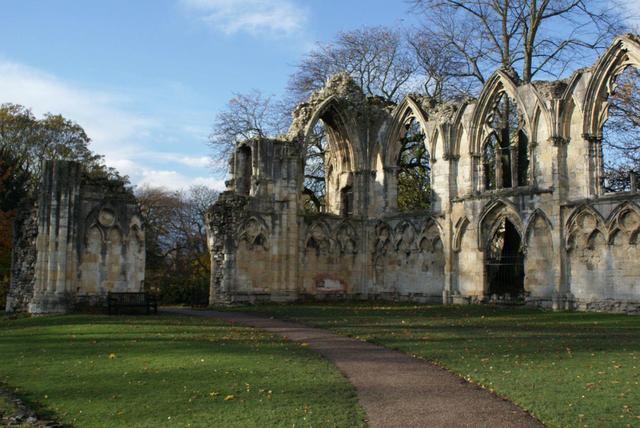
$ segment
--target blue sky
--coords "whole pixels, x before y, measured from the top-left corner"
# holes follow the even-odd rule
[[[31,107],[37,116],[47,112],[60,113],[82,125],[93,140],[92,149],[106,156],[107,163],[130,176],[134,184],[153,184],[175,189],[203,183],[221,189],[224,178],[211,171],[205,142],[216,114],[233,94],[257,88],[269,94],[281,94],[296,63],[317,41],[328,42],[339,31],[366,25],[400,25],[407,18],[408,5],[402,0],[313,0],[111,0],[107,1],[69,0],[4,0],[0,28],[0,102],[12,102]]]
[[[81,124],[93,140],[92,149],[105,156],[107,164],[130,176],[134,185],[149,184],[175,189],[202,183],[221,190],[224,177],[211,171],[206,141],[216,114],[236,92],[247,92],[255,88],[268,94],[281,95],[297,61],[317,42],[330,42],[338,31],[373,25],[404,26],[413,22],[405,0],[27,0],[3,0],[0,26],[0,102],[14,102],[30,107],[38,116],[48,112],[61,114]],[[636,12],[640,12],[639,0],[625,0]]]

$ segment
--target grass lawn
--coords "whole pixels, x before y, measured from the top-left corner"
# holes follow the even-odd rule
[[[323,304],[263,306],[241,309],[268,313],[373,342],[432,361],[515,402],[551,427],[575,427],[640,426],[640,317],[621,315],[586,313],[548,312],[520,308],[508,309],[483,306],[421,306],[386,304]]]
[[[363,425],[363,412],[358,406],[354,389],[333,366],[304,347],[256,330],[201,318],[155,317],[118,317],[71,315],[63,316],[0,320],[0,380],[42,413],[69,426],[92,427],[225,426],[259,427],[274,426],[332,426],[349,427]]]

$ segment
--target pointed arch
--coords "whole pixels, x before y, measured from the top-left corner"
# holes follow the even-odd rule
[[[428,135],[428,118],[416,101],[407,95],[403,100],[392,112],[391,125],[385,139],[386,141],[382,148],[383,156],[383,161],[385,166],[395,166],[397,163],[397,158],[401,150],[400,142],[402,139],[407,121],[414,118],[426,136]],[[424,142],[431,153],[431,148],[429,142]]]
[[[511,98],[514,99],[519,110],[523,115],[530,135],[532,135],[532,120],[526,110],[526,106],[519,93],[517,85],[509,75],[502,70],[498,70],[489,78],[480,95],[471,120],[470,153],[478,155],[481,153],[481,147],[487,133],[485,127],[485,123],[486,119],[493,109],[495,100],[500,94],[505,93]]]
[[[355,229],[351,223],[346,221],[344,221],[337,227],[335,237],[335,241],[338,245],[341,254],[356,254],[358,251],[358,244],[357,246],[358,237]]]
[[[238,236],[240,241],[244,241],[251,248],[259,247],[260,248],[267,249],[269,238],[270,237],[269,228],[266,222],[263,218],[256,216],[251,216],[242,222],[238,229]]]
[[[325,124],[327,132],[327,141],[333,151],[340,154],[341,160],[345,169],[352,170],[356,169],[358,165],[363,165],[363,158],[357,145],[357,136],[350,131],[357,129],[356,124],[351,120],[350,116],[343,108],[337,96],[331,95],[316,107],[304,130],[304,146],[306,147],[313,132],[315,126],[320,119]]]
[[[461,251],[461,246],[463,235],[465,234],[468,227],[470,223],[469,219],[465,216],[462,216],[456,223],[454,236],[453,243],[453,251],[457,253]]]
[[[483,252],[487,244],[492,238],[503,219],[507,219],[514,227],[522,240],[524,240],[524,236],[525,229],[521,218],[517,210],[513,204],[508,201],[501,199],[496,199],[487,204],[478,221],[478,249]]]
[[[477,108],[477,102],[472,100],[467,99],[462,102],[453,117],[449,132],[448,137],[444,142],[445,146],[443,157],[459,158],[463,153],[462,142],[462,137],[466,130],[468,136],[470,134],[469,123],[465,118],[466,115],[473,115],[473,111]],[[463,154],[470,154],[471,152],[471,147],[469,143],[469,138],[464,139],[469,145]]]
[[[605,237],[605,242],[609,242],[606,238],[606,222],[600,213],[591,206],[587,204],[582,204],[574,209],[568,218],[565,224],[565,248],[569,251],[572,249],[577,237],[586,234],[591,234],[597,230]]]
[[[616,206],[607,219],[606,224],[608,235],[608,243],[613,244],[617,234],[624,231],[630,238],[629,243],[633,242],[632,236],[640,227],[640,207],[631,201],[626,201]]]
[[[602,138],[602,127],[607,119],[608,107],[608,99],[613,90],[614,80],[626,67],[631,66],[640,69],[640,42],[636,36],[630,35],[624,35],[616,38],[608,49],[598,60],[594,67],[584,96],[583,134],[597,138]]]
[[[429,247],[430,250],[435,250],[437,240],[440,241],[440,244],[443,245],[443,235],[441,227],[437,221],[433,217],[429,217],[425,223],[421,231],[416,239],[417,246],[421,249],[423,247],[422,243],[426,241],[430,244]]]
[[[304,242],[304,251],[306,254],[308,249],[314,249],[317,256],[331,253],[333,249],[333,243],[331,237],[329,226],[323,221],[314,221],[308,228],[306,234],[306,238]]]
[[[606,221],[600,213],[590,205],[586,204],[581,204],[574,209],[567,219],[565,226],[566,230],[570,230],[575,227],[578,226],[578,222],[583,215],[587,214],[592,216],[595,220],[597,227],[603,227],[606,225]],[[579,226],[583,227],[584,225],[580,224]]]
[[[373,252],[379,254],[385,254],[392,244],[394,240],[394,236],[393,231],[389,224],[383,221],[378,221],[375,227],[375,238],[376,239],[372,240],[373,244]]]
[[[406,220],[402,220],[395,228],[395,232],[396,240],[394,246],[397,251],[402,249],[408,251],[412,250],[416,248],[418,235],[415,227],[412,222]]]
[[[536,220],[540,218],[548,227],[551,232],[553,229],[553,225],[549,218],[544,211],[537,207],[531,214],[528,219],[526,224],[524,237],[528,241],[531,232]]]

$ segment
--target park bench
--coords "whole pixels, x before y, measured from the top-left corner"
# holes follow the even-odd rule
[[[153,314],[157,314],[157,297],[152,294],[141,292],[109,292],[107,298],[108,314],[121,313],[122,309],[141,308],[145,308],[146,314],[150,314],[153,309]]]

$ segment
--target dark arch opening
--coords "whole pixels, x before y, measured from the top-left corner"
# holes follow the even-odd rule
[[[488,294],[491,296],[496,295],[501,298],[511,300],[519,300],[524,298],[524,255],[522,251],[521,238],[515,226],[507,219],[503,219],[501,223],[494,233],[486,248],[486,271],[488,287]]]

